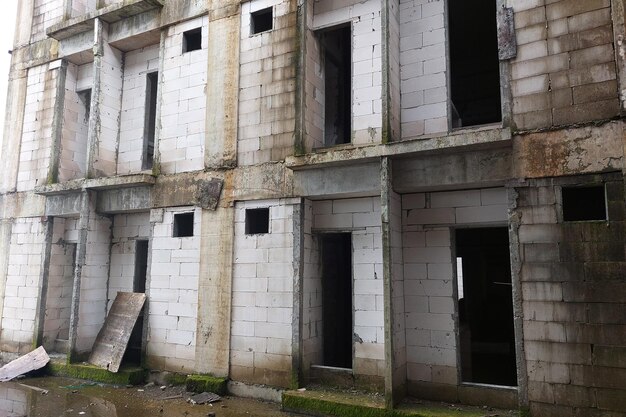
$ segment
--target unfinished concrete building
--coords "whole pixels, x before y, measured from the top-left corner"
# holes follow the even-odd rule
[[[626,60],[624,0],[296,0],[20,0],[4,135],[0,204],[0,349],[6,358],[41,345],[76,362],[88,356],[117,291],[145,292],[147,301],[125,358],[155,370],[216,375],[244,383],[294,389],[314,382],[339,383],[383,392],[390,408],[405,396],[527,409],[535,416],[626,416],[626,345],[625,164]]]

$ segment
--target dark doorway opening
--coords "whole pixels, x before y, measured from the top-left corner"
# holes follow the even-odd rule
[[[324,81],[324,144],[329,146],[351,142],[351,97],[352,89],[351,85],[352,71],[352,38],[350,26],[342,26],[337,28],[322,30],[319,34],[320,44],[323,55]]]
[[[459,295],[459,317],[462,377],[463,382],[481,383],[506,386],[517,386],[515,341],[513,321],[513,311],[508,232],[507,228],[479,228],[477,229],[460,229],[456,231],[457,270]]]
[[[496,19],[496,0],[488,0],[476,2],[464,0],[449,0],[450,67],[451,81],[452,127],[473,126],[501,121],[501,106],[500,83]]]
[[[135,265],[133,281],[133,292],[138,293],[145,293],[148,261],[148,240],[137,240],[135,244]],[[144,311],[143,308],[133,328],[123,360],[124,363],[141,364],[143,336],[144,318]]]
[[[144,137],[142,163],[142,169],[151,169],[153,165],[155,132],[156,126],[157,91],[158,85],[158,72],[153,72],[146,75],[146,92],[145,109],[144,132]]]
[[[335,234],[323,234],[321,240],[322,278],[322,289],[323,311],[322,315],[323,325],[323,366],[352,369],[352,336],[353,332],[352,317],[352,241],[350,233],[337,233]]]

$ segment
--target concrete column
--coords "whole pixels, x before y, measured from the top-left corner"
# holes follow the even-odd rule
[[[30,42],[32,27],[31,21],[32,22],[34,10],[34,0],[19,0],[17,22],[21,23],[15,27],[14,42],[14,48],[26,45]]]
[[[44,241],[44,251],[42,255],[40,274],[38,293],[38,298],[39,302],[37,306],[37,310],[35,315],[34,332],[34,348],[43,344],[43,333],[47,300],[48,279],[49,275],[50,264],[53,234],[54,218],[48,217],[44,225],[44,232],[45,236]]]
[[[155,120],[160,121],[161,117],[161,110],[163,90],[163,77],[165,53],[164,54],[165,46],[165,40],[167,36],[167,29],[161,30],[159,48],[159,61],[158,68],[156,109]],[[154,175],[159,175],[160,171],[160,153],[159,146],[161,130],[161,123],[157,122],[155,125],[155,129],[153,151],[153,158],[152,171]]]
[[[611,5],[614,39],[614,43],[616,56],[617,74],[621,112],[622,116],[626,114],[626,22],[626,0],[612,0]]]
[[[57,79],[52,127],[52,143],[50,163],[48,167],[47,182],[48,184],[58,182],[58,173],[60,161],[63,123],[64,119],[65,96],[67,69],[67,61],[63,60],[58,70],[59,71]]]
[[[90,111],[90,118],[88,128],[86,174],[86,178],[95,178],[97,175],[94,168],[94,163],[98,154],[98,150],[100,118],[100,104],[102,91],[101,84],[101,75],[103,59],[103,23],[98,17],[94,21],[94,45],[93,50],[94,54],[93,69],[93,80],[91,96]]]
[[[5,123],[3,133],[2,152],[2,156],[4,171],[0,181],[0,192],[14,192],[16,189],[17,177],[19,165],[19,159],[24,118],[25,104],[27,89],[27,70],[11,71],[7,94],[6,104]]]
[[[382,0],[381,8],[382,12],[382,107],[382,143],[388,143],[396,140],[401,136],[400,127],[400,79],[399,75],[400,71],[399,64],[400,55],[399,10],[399,0]]]
[[[527,409],[529,405],[528,396],[528,378],[525,355],[524,345],[523,322],[523,314],[521,274],[522,263],[521,260],[519,236],[519,228],[521,223],[521,219],[517,210],[517,199],[518,195],[514,185],[510,183],[507,187],[509,219],[509,237],[513,306],[513,314],[516,352],[516,361],[518,385],[518,398],[520,409]]]
[[[0,328],[2,328],[2,323],[4,300],[8,267],[8,262],[12,228],[13,223],[12,219],[2,219],[0,222]]]
[[[302,362],[303,350],[302,336],[303,296],[304,258],[304,203],[302,199],[300,204],[293,207],[293,261],[292,259],[294,281],[293,288],[292,338],[292,371],[291,389],[299,388],[303,382]]]
[[[306,153],[305,140],[306,131],[305,130],[305,111],[306,93],[305,88],[306,82],[306,62],[307,10],[307,4],[309,0],[298,0],[297,5],[297,44],[296,55],[298,61],[296,65],[296,80],[295,103],[296,108],[295,117],[295,124],[294,141],[295,155],[301,155]]]
[[[77,360],[75,351],[76,345],[79,316],[80,293],[81,287],[82,269],[86,259],[88,230],[90,211],[90,191],[84,191],[81,200],[80,215],[78,225],[79,230],[76,251],[76,264],[74,272],[74,280],[73,284],[69,331],[69,335],[68,339],[69,345],[67,363]]]
[[[233,243],[234,233],[234,207],[221,207],[214,211],[202,209],[200,254],[200,273],[198,287],[198,319],[196,337],[196,371],[200,373],[209,373],[216,376],[227,377],[229,373],[232,281]]]

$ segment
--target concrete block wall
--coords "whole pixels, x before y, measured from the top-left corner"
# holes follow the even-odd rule
[[[303,231],[304,235],[304,259],[302,293],[303,291],[302,321],[303,325],[302,332],[303,357],[302,362],[303,371],[307,376],[311,365],[323,364],[323,352],[322,285],[322,270],[318,238],[312,233],[313,219],[313,202],[306,199],[303,205],[304,213]]]
[[[102,46],[103,50],[102,65],[100,69],[100,92],[98,105],[100,114],[100,123],[95,125],[98,132],[98,139],[96,145],[96,154],[93,161],[93,168],[97,176],[111,176],[116,174],[117,162],[117,151],[119,131],[123,80],[123,53],[104,41]],[[106,34],[102,35],[106,40]]]
[[[33,5],[33,15],[30,42],[35,42],[47,39],[46,30],[51,26],[61,21],[63,17],[64,4],[64,0],[34,0]]]
[[[198,289],[200,257],[201,209],[192,207],[154,209],[150,219],[158,219],[152,226],[152,234],[150,274],[146,290],[148,298],[148,313],[147,362],[150,367],[178,372],[192,372],[195,368],[195,354],[198,301]],[[189,213],[194,212],[193,237],[173,237],[174,216],[178,213]],[[137,233],[141,233],[142,227],[140,225]]]
[[[84,15],[86,13],[96,10],[97,0],[71,0],[71,18],[72,18]]]
[[[513,120],[518,129],[532,129],[612,118],[619,114],[619,104],[611,10],[610,0],[572,2],[568,1],[556,1],[546,5],[542,2],[519,0],[511,0],[511,5],[515,11],[515,22],[518,51],[517,57],[511,61],[511,78]]]
[[[111,254],[108,288],[108,302],[107,311],[109,311],[118,291],[127,292],[133,292],[133,286],[135,270],[136,241],[139,239],[147,240],[151,235],[151,227],[150,223],[149,212],[142,213],[120,214],[114,216],[113,220]]]
[[[384,376],[385,363],[384,358],[384,312],[382,254],[382,235],[380,198],[375,197],[349,199],[313,201],[313,230],[317,232],[350,231],[352,235],[353,305],[354,313],[353,320],[354,336],[357,341],[354,345],[353,370],[355,374],[377,377]]]
[[[60,61],[33,67],[28,69],[26,94],[17,180],[17,191],[31,190],[38,185],[42,185],[46,182],[51,152],[52,123],[55,103],[56,99],[55,95],[58,76],[58,65]]]
[[[128,52],[124,55],[124,71],[120,128],[117,168],[118,174],[127,174],[142,171],[146,109],[147,74],[158,70],[159,64],[159,44]],[[167,108],[178,113],[178,102],[173,103],[163,103],[162,112]]]
[[[206,99],[205,86],[207,78],[208,58],[207,54],[208,16],[203,16],[168,27],[164,45],[163,72],[160,77],[159,85],[161,101],[160,116],[160,135],[157,142],[162,172],[168,174],[200,170],[204,168],[204,154],[206,110]],[[202,34],[201,49],[183,53],[183,32],[201,27]]]
[[[89,216],[87,227],[86,250],[85,260],[82,267],[80,289],[75,349],[77,353],[85,353],[90,351],[98,333],[105,321],[107,304],[107,286],[110,263],[111,233],[112,222],[110,218],[98,215],[92,212]],[[70,230],[66,224],[66,234],[72,234],[74,230]]]
[[[307,150],[324,147],[324,96],[325,92],[323,76],[322,55],[322,51],[313,30],[308,30],[306,34],[305,81],[304,79],[305,101],[304,123],[306,135],[304,138],[304,143]],[[306,4],[307,11],[306,14],[307,19],[306,28],[313,28],[314,0],[308,0]]]
[[[92,88],[92,81],[93,63],[84,64],[79,66],[69,63],[67,69],[66,78],[64,111],[58,177],[59,182],[85,177],[86,171],[88,129],[89,122],[86,111],[86,104],[78,93]]]
[[[406,341],[407,347],[407,373],[410,394],[419,395],[415,386],[422,383],[452,385],[458,385],[458,369],[455,319],[456,311],[455,288],[455,266],[453,241],[451,237],[455,226],[482,226],[492,224],[506,225],[508,221],[506,189],[501,188],[409,194],[402,195],[403,248]]]
[[[240,166],[280,160],[293,153],[294,144],[293,133],[295,126],[295,95],[296,81],[295,77],[296,17],[296,8],[293,2],[284,0],[255,0],[241,4],[240,68],[239,91],[239,109],[238,162]],[[273,20],[272,29],[258,34],[251,34],[251,14],[272,6]]]
[[[292,354],[294,291],[294,282],[297,277],[297,271],[294,267],[294,208],[300,204],[300,198],[288,199],[237,202],[235,206],[235,232],[233,262],[230,374],[231,379],[247,382],[289,387],[292,382]],[[269,232],[264,234],[245,234],[246,209],[269,208]]]
[[[27,391],[10,386],[0,386],[0,414],[10,417],[24,415],[28,415],[32,399],[32,391]]]
[[[13,221],[9,251],[7,278],[5,285],[0,337],[1,351],[24,354],[31,350],[33,342],[37,309],[39,301],[39,291],[45,240],[45,222],[38,218],[18,218]]]
[[[410,138],[426,134],[448,132],[447,49],[445,7],[445,0],[400,0],[400,73],[402,138]]]
[[[329,0],[324,0],[314,3],[313,25],[310,29],[315,30],[345,23],[350,23],[352,28],[352,91],[352,143],[357,144],[376,143],[381,141],[382,135],[382,36],[381,3],[373,0],[337,2]]]
[[[383,98],[389,100],[388,105],[388,115],[389,125],[388,140],[390,141],[401,138],[401,98],[400,65],[401,60],[400,49],[400,0],[389,0],[388,15],[389,44],[388,49],[388,98]]]
[[[513,215],[520,220],[513,230],[519,238],[520,278],[522,291],[524,346],[528,377],[528,394],[532,415],[623,415],[626,381],[626,352],[624,348],[626,321],[626,303],[624,239],[625,225],[624,188],[622,172],[600,176],[582,176],[532,181],[514,190]],[[562,222],[560,186],[605,183],[608,221]]]
[[[71,306],[75,267],[76,243],[67,242],[64,238],[67,232],[66,226],[72,227],[76,223],[63,218],[54,218],[50,262],[48,269],[48,280],[44,321],[43,326],[43,346],[48,351],[55,351],[55,339],[68,340],[70,324]]]

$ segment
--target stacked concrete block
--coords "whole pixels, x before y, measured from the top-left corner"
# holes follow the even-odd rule
[[[401,59],[400,50],[400,34],[401,30],[400,25],[400,4],[399,0],[390,0],[387,12],[388,29],[389,31],[387,59],[389,68],[387,77],[388,83],[386,95],[383,99],[388,101],[388,113],[387,117],[389,125],[389,130],[386,140],[391,141],[399,139],[401,135],[401,98],[400,75],[400,63]]]
[[[76,330],[76,337],[75,350],[78,354],[89,352],[105,320],[107,304],[107,287],[110,263],[111,222],[109,218],[92,213],[89,217],[87,224],[86,251],[84,262],[82,266],[80,282],[80,302],[78,308],[78,322]]]
[[[306,111],[304,114],[305,134],[304,139],[305,147],[309,150],[324,147],[324,96],[325,90],[324,85],[322,55],[322,50],[314,32],[310,29],[306,34],[305,78],[304,82],[305,100],[305,105]],[[313,1],[309,0],[306,4],[307,28],[313,28]]]
[[[58,73],[57,63],[45,64],[28,69],[26,100],[25,104],[17,181],[17,191],[32,190],[35,186],[45,184],[48,174],[47,169],[50,161],[53,114],[56,100],[55,93]]]
[[[33,5],[33,16],[30,41],[35,42],[47,39],[46,30],[53,25],[60,22],[63,17],[64,5],[64,0],[34,0]]]
[[[353,251],[352,265],[353,269],[353,303],[354,311],[353,324],[355,337],[353,367],[354,374],[378,377],[384,376],[384,309],[383,286],[381,209],[380,198],[367,198],[317,201],[313,201],[313,229],[318,232],[351,231]]]
[[[124,62],[124,72],[122,102],[122,110],[120,120],[120,132],[117,165],[118,174],[136,173],[142,170],[142,165],[144,149],[145,122],[147,115],[147,107],[146,96],[148,84],[147,74],[158,70],[159,62],[159,45],[154,45],[125,53]],[[161,116],[170,115],[164,110],[179,112],[178,106],[170,106],[166,102],[162,108]]]
[[[85,100],[92,95],[78,94],[92,88],[93,63],[84,64],[79,66],[69,63],[67,68],[66,79],[64,108],[60,150],[58,178],[59,182],[85,177],[86,171],[88,133],[89,119],[87,110],[91,104]]]
[[[111,264],[109,273],[108,294],[108,311],[116,296],[118,291],[127,292],[133,292],[133,285],[135,274],[136,252],[136,246],[137,240],[146,240],[150,237],[151,231],[149,212],[144,213],[124,214],[114,215],[113,222],[111,248]]]
[[[566,177],[559,179],[530,181],[525,186],[515,189],[514,214],[519,221],[514,228],[519,238],[520,276],[522,290],[524,346],[528,377],[528,393],[532,415],[620,415],[624,412],[626,351],[624,350],[626,313],[624,278],[626,259],[624,253],[624,185],[621,173],[595,177]],[[560,187],[596,184],[598,180],[605,184],[608,221],[562,222]]]
[[[452,225],[475,225],[504,224],[508,222],[506,189],[502,188],[488,189],[460,191],[408,194],[402,195],[403,227],[403,242],[405,317],[407,352],[407,376],[409,381],[420,383],[458,385],[458,372],[455,315],[455,268],[456,262],[453,258]]]
[[[71,18],[77,17],[96,10],[97,0],[71,0]]]
[[[198,290],[200,255],[200,210],[192,207],[172,209],[166,209],[161,220],[153,223],[150,277],[146,290],[148,298],[149,326],[147,344],[147,361],[151,367],[180,372],[191,372],[195,366],[195,353],[198,299]],[[193,236],[183,237],[174,237],[174,216],[181,213],[194,213]],[[140,225],[138,233],[143,229]]]
[[[4,292],[4,302],[2,314],[0,341],[3,351],[23,354],[31,350],[33,341],[37,310],[39,301],[39,291],[45,236],[45,223],[39,218],[20,218],[13,221],[9,251],[9,263]]]
[[[558,1],[545,5],[541,2],[514,0],[511,5],[515,10],[515,21],[518,50],[517,57],[511,61],[511,77],[513,120],[518,129],[525,130],[612,118],[619,114],[619,105],[610,0],[578,2]]]
[[[369,0],[364,2],[351,1],[338,3],[326,0],[314,3],[313,30],[325,28],[350,22],[352,29],[352,117],[351,123],[352,131],[352,143],[361,144],[380,142],[382,137],[382,36],[381,3]]]
[[[208,31],[208,17],[205,15],[168,28],[163,51],[163,72],[160,76],[159,87],[161,100],[160,117],[160,135],[158,139],[158,149],[162,172],[170,174],[204,169],[204,154],[206,110],[206,101],[205,86],[207,77],[208,57],[206,52]],[[201,49],[183,53],[183,33],[201,27],[202,38]]]
[[[239,94],[238,164],[249,165],[280,160],[293,153],[293,133],[295,126],[295,96],[296,82],[295,78],[296,44],[296,9],[293,2],[281,0],[255,0],[242,4],[241,10],[240,67]],[[252,33],[252,13],[272,7],[272,29],[258,34]]]
[[[294,289],[294,282],[297,272],[294,268],[293,260],[295,243],[293,223],[294,209],[300,205],[300,199],[285,199],[281,200],[252,201],[235,203],[235,231],[233,265],[230,371],[232,378],[247,382],[269,384],[287,387],[292,383],[292,361]],[[269,208],[269,233],[255,234],[246,234],[246,209]]]
[[[410,138],[426,134],[448,132],[448,103],[445,2],[444,0],[400,0],[400,75],[402,138]]]
[[[7,416],[12,416],[27,415],[29,411],[32,398],[32,393],[24,390],[18,389],[12,386],[2,386],[0,389],[0,413]]]

